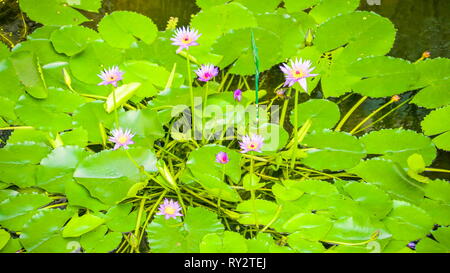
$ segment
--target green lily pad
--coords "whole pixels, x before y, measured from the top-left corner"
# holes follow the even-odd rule
[[[450,125],[443,121],[449,119],[450,115],[450,105],[442,108],[435,110],[425,117],[421,124],[423,130],[425,135],[430,136],[439,135],[434,137],[432,141],[439,148],[450,152]]]
[[[357,138],[346,133],[342,132],[334,132],[325,130],[321,132],[314,132],[308,135],[304,139],[303,144],[309,148],[306,152],[307,157],[302,159],[303,163],[311,167],[321,170],[329,169],[327,170],[337,171],[351,168],[357,165],[366,155],[364,147]]]
[[[103,17],[98,26],[99,32],[105,41],[114,47],[123,48],[129,48],[132,44],[136,42],[136,37],[148,44],[154,41],[157,35],[157,26],[147,17],[138,13],[127,11],[116,11]]]
[[[420,134],[410,130],[396,129],[386,129],[378,131],[372,132],[361,137],[360,140],[364,145],[368,154],[383,155],[382,157],[396,162],[403,166],[407,167],[407,158],[415,153],[417,153],[423,156],[426,165],[430,165],[436,157],[436,150],[430,139]]]

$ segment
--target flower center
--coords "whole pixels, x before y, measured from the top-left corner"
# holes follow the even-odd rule
[[[249,149],[253,150],[257,148],[257,145],[254,143],[250,143],[248,146]]]
[[[175,214],[176,210],[176,209],[170,206],[169,206],[164,209],[165,213],[171,215]]]
[[[211,76],[212,75],[208,72],[207,71],[204,75],[205,80],[206,79],[209,79]]]
[[[188,37],[184,37],[186,38],[183,38],[182,42],[185,44],[189,44],[191,41],[192,40]]]
[[[113,75],[109,77],[110,81],[114,81],[118,78],[117,77]]]
[[[293,77],[296,78],[301,78],[305,76],[305,73],[303,71],[299,70],[295,70],[293,74]]]
[[[120,136],[122,137],[119,137],[118,142],[121,144],[125,144],[128,140],[128,138],[124,136]]]

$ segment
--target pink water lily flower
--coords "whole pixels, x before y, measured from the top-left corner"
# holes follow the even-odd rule
[[[311,68],[311,62],[308,60],[303,61],[302,59],[291,60],[291,66],[285,63],[284,63],[279,67],[285,75],[286,80],[284,86],[292,87],[297,81],[305,91],[308,92],[307,87],[307,83],[306,78],[311,77],[318,76],[318,74],[311,74],[315,67]]]
[[[178,216],[182,216],[184,215],[180,213],[181,209],[181,207],[177,201],[170,200],[166,198],[165,197],[163,204],[161,204],[159,208],[159,212],[156,213],[156,215],[164,215],[166,220],[170,218],[174,218],[174,219]]]
[[[219,152],[216,156],[216,162],[222,164],[226,164],[230,161],[227,153],[225,152]]]
[[[255,151],[261,153],[264,139],[262,136],[255,134],[250,135],[252,136],[243,136],[241,143],[240,141],[239,143],[242,150],[241,153],[246,153],[251,151]]]
[[[115,129],[111,131],[112,136],[108,140],[116,144],[115,145],[113,149],[114,150],[116,150],[122,147],[125,149],[129,149],[128,145],[134,144],[135,143],[131,140],[135,135],[131,133],[130,129],[126,129],[125,131],[121,128],[117,129]]]
[[[239,89],[238,89],[234,91],[233,95],[235,100],[239,102],[242,100],[242,91]]]
[[[97,75],[103,80],[97,85],[107,85],[111,84],[115,87],[117,87],[117,83],[123,79],[123,76],[124,72],[120,71],[119,67],[118,66],[114,66],[108,69],[104,69],[100,74]]]
[[[191,46],[195,46],[199,45],[197,41],[201,34],[198,33],[198,31],[189,27],[180,27],[182,28],[177,28],[174,35],[171,39],[171,41],[173,41],[172,45],[175,45],[180,47],[177,49],[177,53],[180,53],[183,49],[187,49]]]
[[[211,80],[213,78],[218,75],[219,71],[218,68],[213,65],[202,65],[199,69],[194,72],[198,75],[198,80],[205,82],[207,82]]]

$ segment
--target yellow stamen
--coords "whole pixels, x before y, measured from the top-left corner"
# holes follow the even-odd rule
[[[175,208],[174,208],[170,206],[169,206],[167,207],[166,207],[164,211],[166,212],[164,213],[171,215],[175,214],[176,211]]]
[[[120,136],[122,137],[119,137],[118,142],[121,144],[123,144],[127,142],[128,140],[128,138],[124,136]]]

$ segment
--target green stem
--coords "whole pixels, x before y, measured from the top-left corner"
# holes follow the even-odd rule
[[[355,132],[355,134],[356,134],[367,129],[368,128],[379,122],[404,105],[413,99],[414,98],[409,98],[411,99],[406,100],[397,106],[381,117],[375,121],[361,129]]]
[[[298,93],[299,93],[297,89],[295,89],[295,93],[294,110],[294,145],[292,149],[291,160],[291,169],[293,169],[295,165],[297,149],[298,147],[298,102],[299,97]]]
[[[344,117],[339,123],[335,129],[336,132],[340,131],[342,127],[349,118],[353,113],[368,97],[366,96],[364,96],[348,111]]]
[[[425,171],[433,172],[437,172],[450,173],[450,170],[443,169],[433,168],[425,168]]]
[[[187,59],[186,57],[187,62],[188,78],[190,90],[191,104],[191,110],[192,128],[192,134],[194,138],[193,141],[196,142],[195,139],[195,108],[194,95],[192,83],[191,70],[189,51],[189,49],[186,50],[187,55]]]
[[[356,131],[370,119],[374,116],[379,112],[394,102],[395,101],[391,99],[391,100],[380,107],[374,111],[370,114],[357,125],[348,133],[352,134],[356,133],[354,132]]]
[[[280,125],[283,129],[285,120],[287,109],[289,104],[289,100],[287,98],[284,102],[282,111],[280,119]],[[289,98],[290,94],[291,96],[292,88],[290,88],[287,95]]]

